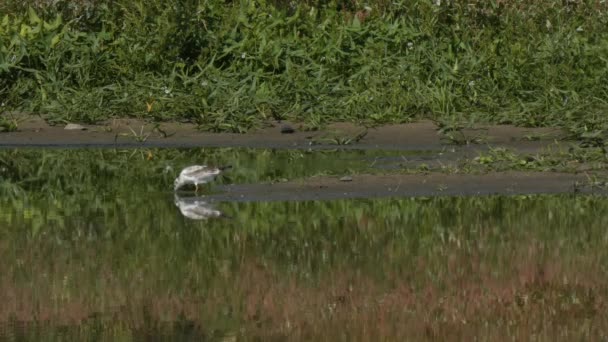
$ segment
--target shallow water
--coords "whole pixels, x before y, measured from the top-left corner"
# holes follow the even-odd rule
[[[215,181],[216,184],[274,182],[321,175],[344,175],[362,172],[378,172],[387,167],[394,167],[407,158],[428,158],[437,152],[415,152],[339,150],[310,151],[290,150],[216,148],[198,148],[196,149],[70,149],[66,150],[34,149],[0,150],[0,193],[10,193],[18,190],[8,189],[15,186],[33,192],[71,192],[83,194],[89,192],[100,192],[143,191],[166,192],[172,191],[173,180],[183,167],[194,164],[221,165],[233,165],[231,171]]]
[[[277,155],[270,151],[259,154],[235,152],[229,157],[216,151],[211,156],[198,151],[177,151],[180,157],[172,157],[170,151],[154,151],[149,161],[147,151],[82,151],[70,151],[12,153],[21,162],[12,168],[2,188],[6,195],[0,200],[0,314],[0,333],[11,339],[32,339],[99,338],[129,340],[161,335],[167,339],[188,338],[216,340],[235,336],[248,339],[323,335],[329,324],[336,331],[350,331],[335,338],[359,338],[357,327],[373,323],[356,321],[362,317],[378,317],[378,305],[405,286],[410,296],[390,300],[402,306],[393,324],[398,325],[418,317],[424,306],[430,288],[444,296],[471,284],[509,283],[541,268],[543,273],[564,281],[605,279],[608,256],[608,197],[575,195],[395,198],[321,201],[217,202],[204,204],[184,192],[177,197],[166,189],[174,176],[160,173],[170,164],[176,168],[194,155],[214,162],[235,164],[235,174],[218,182],[264,180],[332,172],[369,169],[369,154]],[[189,219],[182,211],[187,205],[223,213],[218,217]],[[565,292],[560,306],[581,303],[579,291]],[[442,329],[445,317],[437,313],[423,317]],[[346,303],[355,316],[339,316],[336,306]],[[489,319],[489,324],[500,329],[507,322]],[[8,155],[2,155],[6,168]],[[401,336],[396,332],[386,338]]]

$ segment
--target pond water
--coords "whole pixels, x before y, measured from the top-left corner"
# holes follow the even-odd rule
[[[605,279],[608,262],[608,199],[600,196],[565,195],[399,198],[316,201],[207,202],[186,192],[175,195],[170,188],[177,171],[191,161],[234,165],[234,173],[218,182],[256,182],[346,172],[373,172],[373,160],[400,157],[379,152],[319,153],[201,149],[193,150],[112,151],[108,150],[33,150],[0,152],[1,181],[0,228],[0,333],[8,340],[69,338],[139,340],[143,338],[217,340],[286,338],[365,339],[370,336],[424,336],[429,329],[439,336],[454,329],[453,321],[475,318],[476,326],[511,332],[518,312],[523,314],[553,299],[566,315],[586,322],[600,319],[597,302],[606,292]],[[557,316],[543,316],[544,330],[570,328],[570,324],[561,324]],[[185,209],[213,214],[204,219],[183,215]],[[500,301],[501,311],[483,311]]]

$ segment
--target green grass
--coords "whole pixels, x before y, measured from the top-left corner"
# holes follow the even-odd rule
[[[481,122],[506,123],[529,126],[555,126],[565,128],[572,136],[603,144],[606,136],[607,120],[608,67],[605,57],[608,53],[608,5],[594,0],[583,0],[564,4],[553,1],[443,1],[440,7],[430,0],[400,1],[307,1],[291,3],[284,1],[129,1],[123,0],[61,1],[50,7],[43,2],[6,0],[0,6],[0,72],[0,94],[6,111],[22,111],[42,114],[51,122],[77,121],[96,122],[112,117],[137,117],[155,120],[186,120],[200,124],[202,130],[244,132],[271,119],[293,118],[313,129],[331,121],[350,121],[368,124],[410,121],[428,117],[441,123],[441,127],[459,127]]]
[[[17,131],[18,129],[18,120],[14,118],[9,115],[5,116],[0,116],[0,133],[5,132],[10,132]]]
[[[548,150],[537,153],[520,153],[508,149],[500,148],[491,149],[486,152],[482,152],[477,156],[473,158],[461,161],[459,168],[459,172],[489,172],[512,171],[561,172],[579,173],[584,172],[588,173],[590,177],[594,177],[598,176],[603,179],[606,178],[605,170],[608,163],[608,157],[604,148],[590,148],[572,147],[567,150],[563,149]]]

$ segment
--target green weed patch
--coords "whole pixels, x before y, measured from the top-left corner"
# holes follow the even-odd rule
[[[591,0],[562,3],[551,1],[443,1],[440,5],[430,0],[361,3],[354,1],[308,1],[293,3],[282,1],[141,1],[111,0],[59,2],[51,6],[44,2],[7,0],[0,8],[0,96],[5,110],[40,113],[52,122],[76,121],[97,122],[112,117],[136,117],[154,120],[184,120],[198,123],[203,130],[244,132],[270,119],[290,119],[305,122],[311,129],[332,121],[351,121],[372,124],[431,118],[447,127],[483,122],[565,127],[574,138],[604,142],[607,130],[608,56],[607,5]]]

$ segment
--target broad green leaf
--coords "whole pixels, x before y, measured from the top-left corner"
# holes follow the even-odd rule
[[[20,35],[21,37],[25,37],[32,31],[31,27],[25,24],[22,24],[21,26]]]
[[[51,40],[51,48],[53,48],[59,43],[61,36],[61,34],[56,34]]]
[[[8,14],[6,14],[3,18],[1,23],[0,24],[0,29],[8,29],[9,27],[10,22]],[[3,30],[0,30],[0,34],[2,31]]]
[[[60,14],[56,16],[56,18],[51,22],[45,22],[43,23],[45,30],[49,30],[49,31],[57,29],[62,23],[62,17]]]
[[[38,24],[42,22],[42,21],[38,16],[34,10],[34,9],[30,7],[28,8],[28,12],[29,22],[32,24]]]

